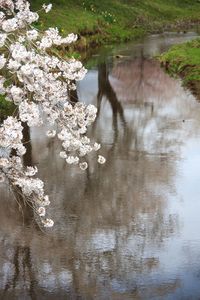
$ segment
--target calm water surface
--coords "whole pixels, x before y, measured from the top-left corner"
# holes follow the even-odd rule
[[[78,84],[76,97],[81,101],[97,105],[99,109],[98,118],[89,131],[91,137],[102,143],[102,153],[107,157],[107,163],[102,166],[97,165],[94,159],[90,158],[88,171],[84,172],[75,167],[67,166],[63,160],[59,158],[59,143],[45,138],[45,128],[31,130],[31,141],[25,163],[38,165],[40,172],[39,176],[45,181],[47,191],[51,197],[50,212],[55,221],[55,227],[46,233],[41,232],[35,224],[28,208],[23,208],[23,215],[19,210],[13,196],[8,187],[1,185],[0,204],[0,299],[71,299],[90,300],[169,299],[200,299],[200,104],[188,91],[183,89],[180,81],[170,78],[150,57],[163,51],[173,44],[195,37],[195,33],[181,34],[167,34],[150,36],[141,42],[118,47],[104,49],[90,59],[87,63],[90,69],[85,79]],[[121,58],[116,58],[117,53]]]

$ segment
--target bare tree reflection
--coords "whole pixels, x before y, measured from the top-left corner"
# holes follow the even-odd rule
[[[2,299],[9,299],[10,296],[6,297],[8,296],[10,291],[12,295],[14,290],[15,291],[17,287],[20,282],[20,279],[22,279],[23,285],[24,290],[28,291],[28,295],[31,297],[29,298],[34,300],[37,299],[35,291],[36,286],[37,288],[37,283],[36,279],[34,275],[34,271],[32,266],[31,257],[30,247],[24,247],[19,245],[15,247],[13,253],[14,251],[13,261],[14,271],[13,276],[5,285],[4,292],[2,296]],[[29,278],[29,284],[27,284],[27,278]]]
[[[34,129],[31,133],[31,143],[25,165],[37,161],[40,165],[40,176],[46,180],[48,192],[51,196],[52,214],[55,218],[56,227],[48,234],[43,234],[25,220],[25,224],[23,228],[20,214],[13,214],[17,204],[10,204],[11,196],[6,189],[2,190],[0,205],[1,248],[0,255],[0,297],[20,294],[19,298],[44,299],[95,299],[137,299],[167,297],[177,291],[183,282],[178,273],[163,274],[160,254],[165,252],[166,243],[179,233],[179,217],[175,211],[170,211],[168,206],[171,198],[176,196],[176,180],[178,176],[178,165],[179,150],[186,137],[199,131],[199,109],[195,103],[180,86],[178,82],[168,78],[158,66],[149,60],[140,57],[132,61],[115,63],[110,70],[106,64],[101,64],[98,68],[98,90],[94,91],[100,111],[96,124],[92,129],[95,139],[103,141],[103,150],[108,162],[100,168],[92,158],[89,162],[90,167],[87,176],[76,167],[68,167],[54,152],[59,152],[59,142],[49,144],[48,139],[41,138],[47,128]],[[180,121],[184,117],[196,120],[185,129]],[[30,140],[30,132],[27,132],[26,140]],[[172,109],[169,113],[169,102]]]
[[[13,271],[10,277],[5,282],[3,290],[2,299],[9,299],[15,290],[16,294],[19,284],[23,283],[23,289],[27,291],[31,299],[36,299],[35,287],[37,286],[37,282],[35,276],[34,269],[32,265],[30,244],[23,245],[23,234],[21,240],[16,242],[16,245],[13,245],[12,254],[10,261],[13,266]],[[34,215],[33,210],[28,204],[25,200],[22,194],[20,189],[16,187],[10,187],[13,195],[13,199],[8,199],[13,201],[15,208],[15,214],[20,218],[23,225],[24,230],[33,225],[37,231],[37,229],[34,225]],[[23,123],[23,130],[24,144],[26,148],[26,152],[23,158],[24,166],[30,166],[33,164],[32,157],[32,150],[30,130],[26,123]],[[31,241],[31,236],[29,236],[27,240]]]
[[[100,113],[100,110],[102,99],[105,95],[106,98],[109,102],[111,106],[113,112],[113,116],[114,120],[113,123],[115,124],[117,121],[117,115],[118,113],[121,121],[124,125],[126,124],[124,116],[123,109],[121,104],[118,100],[115,92],[110,84],[109,79],[109,72],[108,72],[106,63],[104,63],[98,66],[98,82],[99,86],[97,98],[97,103],[98,113]]]

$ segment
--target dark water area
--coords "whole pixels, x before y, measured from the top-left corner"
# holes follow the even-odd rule
[[[77,100],[97,105],[99,111],[97,120],[89,130],[89,136],[102,143],[102,153],[107,159],[106,165],[99,166],[93,158],[89,158],[89,168],[85,173],[77,167],[69,167],[59,156],[59,142],[45,137],[45,128],[32,128],[30,134],[31,141],[25,163],[37,165],[39,169],[39,177],[45,181],[46,190],[51,200],[50,213],[55,222],[55,227],[47,232],[42,232],[36,225],[28,208],[23,208],[23,213],[19,210],[13,195],[8,186],[1,184],[0,202],[0,299],[78,299],[82,300],[177,299],[200,299],[200,135],[200,104],[190,92],[181,86],[181,81],[169,77],[151,57],[167,49],[170,45],[194,38],[197,34],[190,32],[186,34],[169,33],[147,37],[142,42],[132,43],[113,48],[108,47],[101,50],[88,61],[89,70],[84,80],[77,84]]]

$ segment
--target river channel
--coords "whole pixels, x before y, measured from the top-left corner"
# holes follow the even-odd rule
[[[198,33],[166,33],[147,37],[140,41],[113,47],[104,47],[86,61],[88,72],[84,80],[77,83],[77,92],[73,96],[78,101],[95,104],[98,108],[98,115],[96,121],[89,129],[89,136],[102,144],[102,153],[107,159],[106,165],[99,166],[94,159],[89,158],[89,169],[84,172],[76,166],[68,166],[59,156],[60,147],[57,139],[49,140],[45,135],[46,128],[32,128],[30,134],[30,141],[26,157],[26,164],[38,165],[40,178],[45,181],[46,191],[51,200],[50,213],[55,222],[55,226],[46,232],[41,231],[36,225],[27,207],[21,213],[9,187],[1,184],[0,197],[0,299],[34,299],[42,300],[51,299],[94,300],[170,299],[182,300],[200,299],[200,104],[190,92],[183,88],[180,80],[169,77],[153,57],[167,49],[172,45],[195,38]]]

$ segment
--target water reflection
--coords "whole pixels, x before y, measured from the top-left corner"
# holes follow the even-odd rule
[[[90,130],[95,139],[103,143],[103,153],[107,158],[107,163],[102,167],[97,166],[93,159],[89,160],[90,166],[86,174],[77,168],[68,167],[58,156],[59,144],[55,139],[50,141],[44,138],[45,128],[27,131],[26,139],[32,138],[24,164],[38,164],[40,171],[39,176],[45,180],[48,192],[52,197],[51,214],[55,216],[56,227],[49,233],[43,233],[36,227],[32,218],[23,217],[7,187],[1,188],[0,217],[1,234],[0,269],[0,298],[6,299],[186,299],[191,296],[199,298],[199,272],[200,268],[198,252],[200,248],[200,236],[197,232],[191,236],[190,218],[192,214],[198,228],[198,209],[200,205],[197,200],[199,193],[198,186],[190,192],[191,184],[188,180],[188,174],[194,173],[194,167],[190,170],[186,162],[193,150],[192,157],[196,157],[195,165],[200,159],[198,155],[200,147],[198,140],[200,134],[199,105],[191,94],[183,89],[180,82],[169,78],[155,61],[151,60],[141,49],[135,58],[131,54],[134,49],[130,47],[128,56],[117,60],[113,55],[111,60],[99,63],[97,68],[90,71],[85,80],[78,85],[78,94],[71,96],[95,104],[99,107],[98,119]],[[28,214],[28,208],[23,208],[23,215]],[[195,209],[189,209],[191,200]]]

